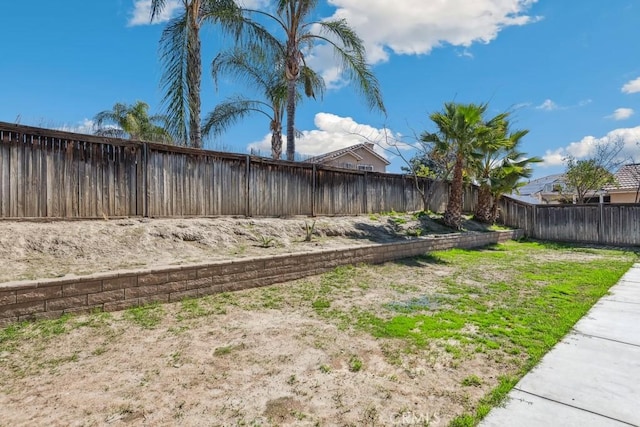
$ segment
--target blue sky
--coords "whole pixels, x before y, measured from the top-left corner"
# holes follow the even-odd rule
[[[490,103],[491,113],[513,111],[514,127],[530,130],[523,143],[524,152],[545,158],[545,163],[536,167],[535,177],[563,171],[562,158],[568,154],[581,158],[588,156],[595,143],[624,140],[626,157],[640,162],[640,0],[597,0],[567,1],[537,0],[319,0],[318,18],[345,17],[365,41],[372,67],[380,81],[388,115],[369,111],[354,90],[336,74],[332,59],[323,48],[310,53],[310,63],[324,73],[331,88],[320,101],[307,100],[298,108],[296,126],[303,133],[296,146],[301,154],[318,154],[363,141],[359,135],[381,142],[386,128],[397,140],[412,144],[414,135],[433,128],[427,116],[448,101]],[[0,121],[91,132],[91,118],[100,111],[109,109],[117,102],[146,101],[154,112],[162,113],[158,43],[165,22],[148,25],[148,0],[57,1],[36,0],[28,2],[1,2],[0,11],[4,23],[0,38],[3,59],[0,68]],[[254,116],[229,130],[223,137],[207,141],[207,148],[246,153],[251,145],[268,153],[268,122],[261,116]],[[248,90],[224,79],[216,93],[207,66],[223,45],[215,28],[205,28],[202,33],[204,65],[202,104],[203,116],[226,96]],[[392,163],[389,171],[398,172],[403,161],[387,153]],[[267,0],[244,0],[260,7],[270,7]]]

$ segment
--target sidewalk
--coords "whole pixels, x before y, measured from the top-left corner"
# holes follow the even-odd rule
[[[640,426],[640,264],[635,264],[611,290],[611,294],[604,297],[576,324],[571,332],[547,354],[535,368],[522,378],[510,393],[505,406],[494,408],[480,425],[484,427],[516,426],[520,427],[541,426]]]

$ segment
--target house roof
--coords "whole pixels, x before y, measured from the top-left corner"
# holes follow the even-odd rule
[[[522,196],[526,196],[541,193],[547,185],[557,183],[564,183],[564,174],[555,174],[536,179],[531,181],[525,185],[519,188],[519,194]]]
[[[366,150],[377,158],[386,165],[391,164],[388,160],[376,153],[373,148],[375,144],[369,143],[361,143],[348,147],[330,152],[317,156],[308,159],[305,161],[312,163],[320,163],[328,160],[337,158],[347,154],[353,155],[356,159],[360,160],[363,158],[356,152],[359,150]]]
[[[616,172],[615,177],[618,185],[609,185],[604,188],[611,191],[619,190],[636,190],[640,185],[640,163],[636,163],[634,164],[624,165]]]

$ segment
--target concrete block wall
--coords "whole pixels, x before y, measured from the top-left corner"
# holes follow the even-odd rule
[[[167,303],[229,291],[235,291],[289,281],[330,271],[338,266],[365,263],[380,263],[418,255],[437,250],[478,247],[523,237],[523,230],[469,233],[433,236],[389,244],[375,244],[342,249],[324,250],[304,253],[248,258],[226,261],[166,268],[103,273],[79,277],[0,283],[0,327],[19,321],[56,318],[66,313],[84,313],[96,310],[115,311],[155,302]]]

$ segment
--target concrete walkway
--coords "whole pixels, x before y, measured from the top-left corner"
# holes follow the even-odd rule
[[[516,426],[520,427],[539,426],[640,426],[640,264],[635,264],[611,290],[610,294],[601,299],[564,339],[553,348],[532,371],[522,378],[511,392],[505,406],[494,408],[480,425],[486,427]]]

